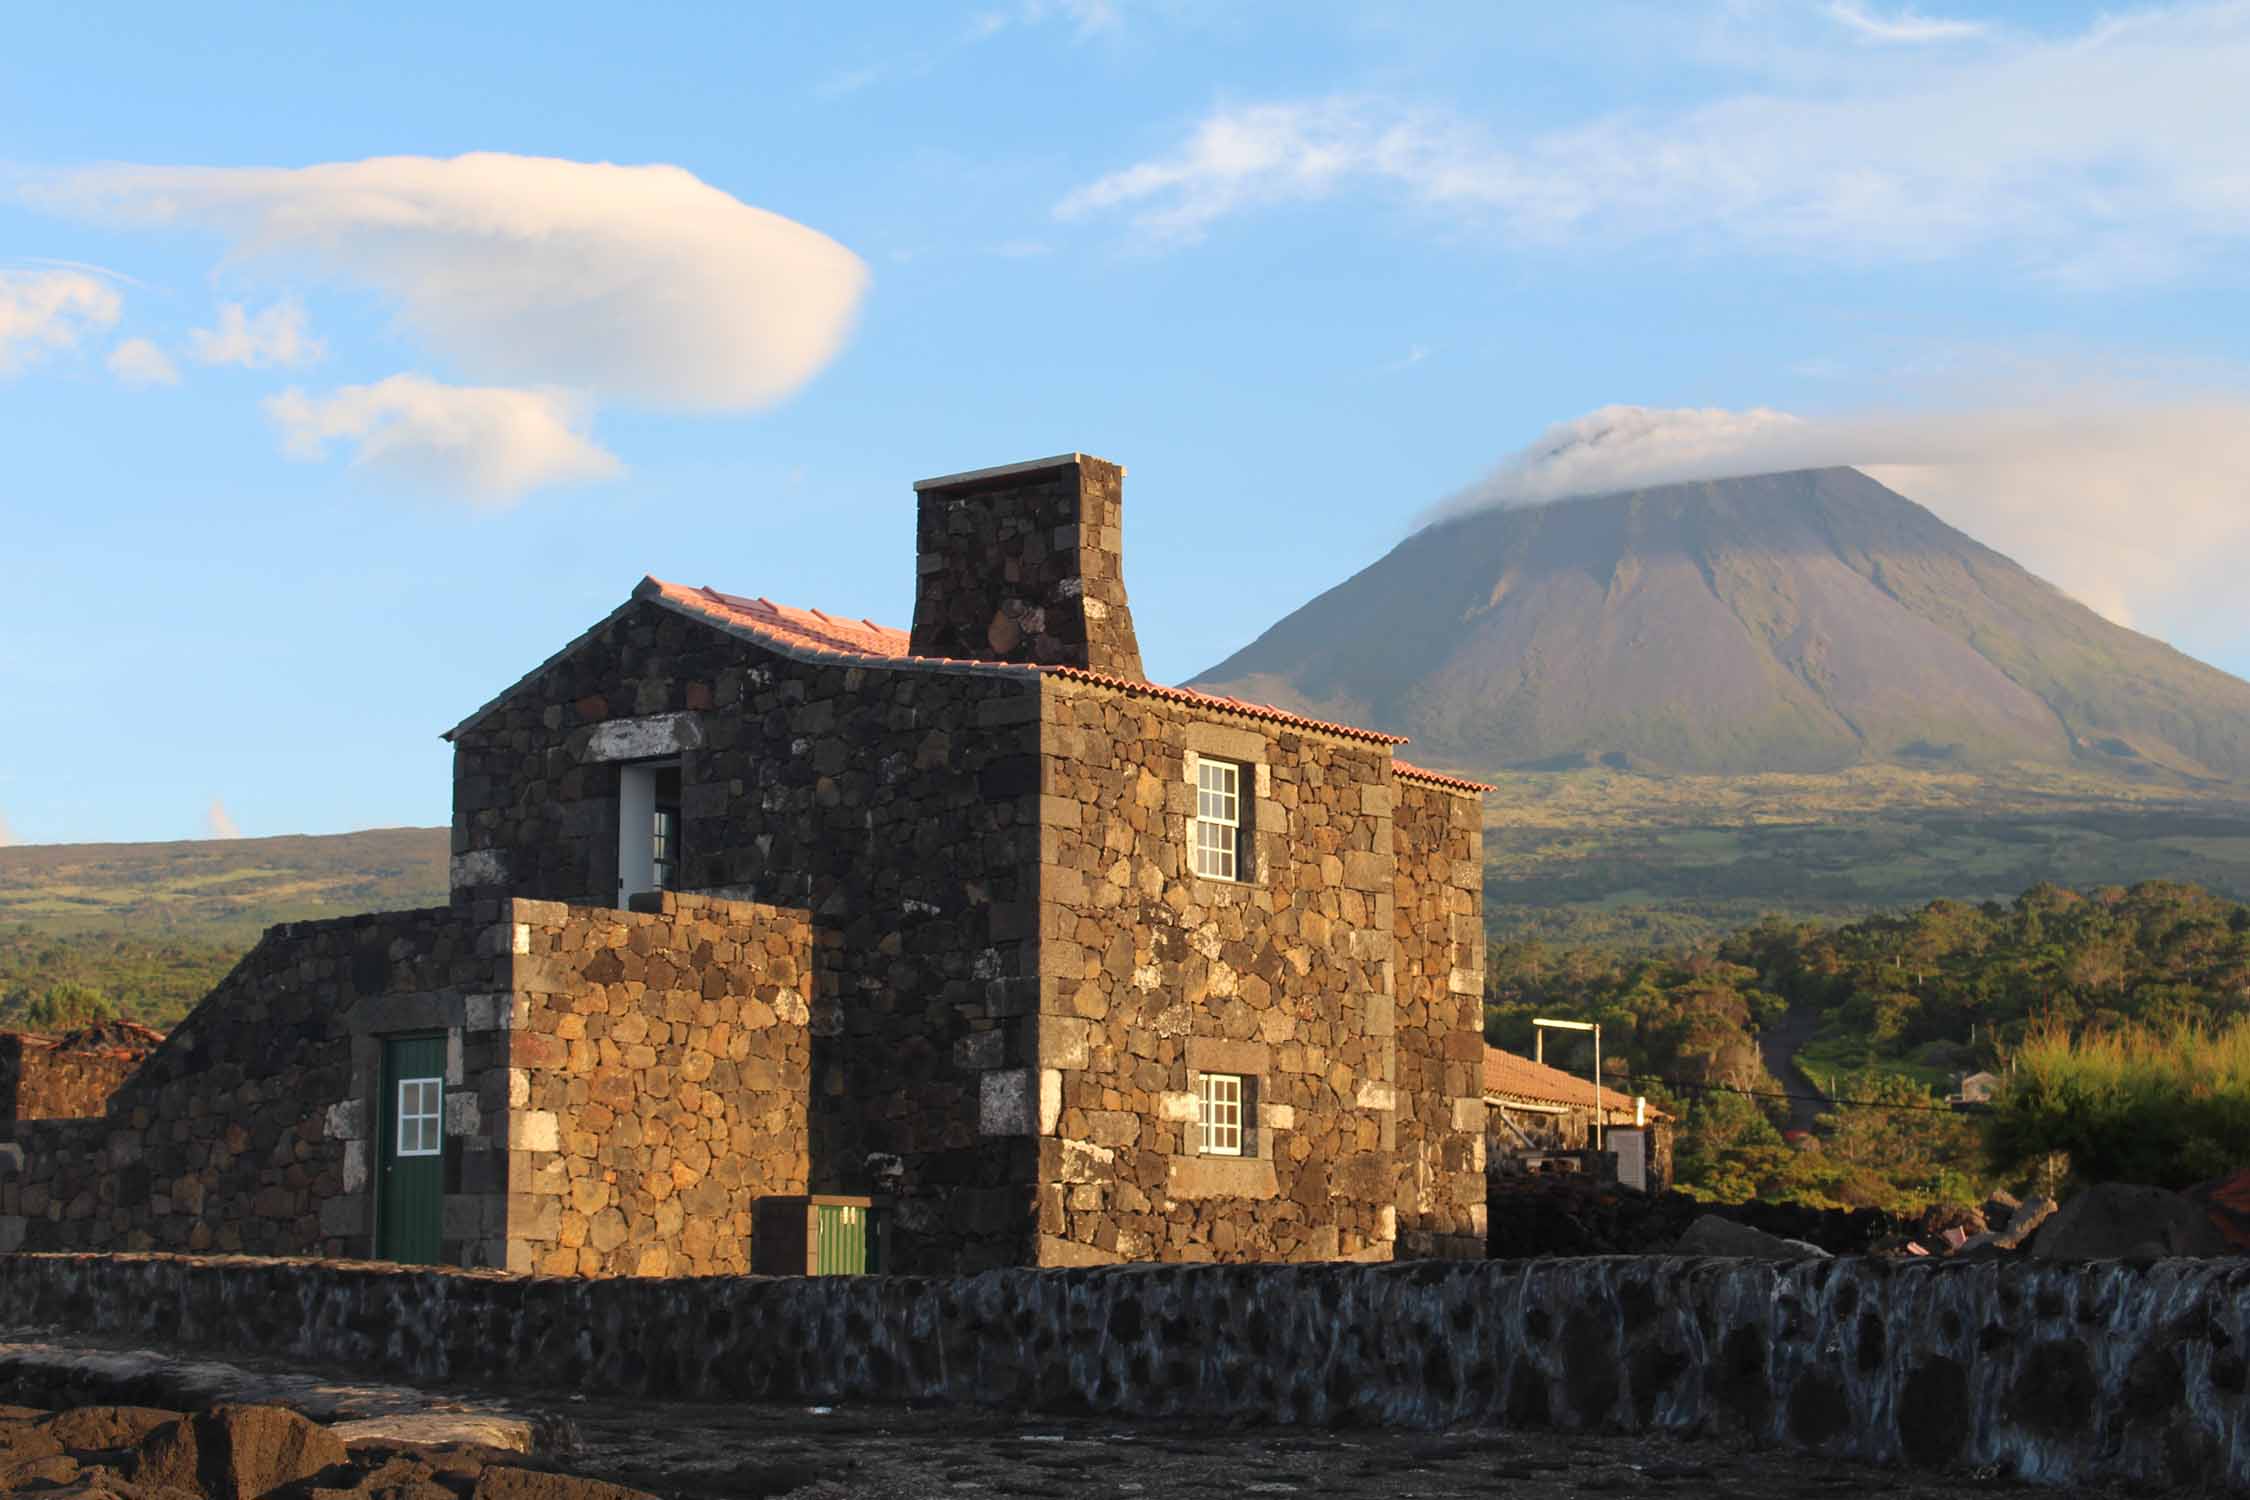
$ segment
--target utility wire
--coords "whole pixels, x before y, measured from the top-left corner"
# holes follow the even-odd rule
[[[1841,1107],[1884,1109],[1899,1112],[1957,1112],[1951,1104],[1910,1104],[1884,1101],[1836,1099],[1826,1095],[1751,1090],[1729,1085],[1671,1079],[1658,1075],[1630,1075],[1638,1081],[1659,1083],[1670,1089],[1699,1093],[1727,1093],[1750,1097],[1812,1102]]]

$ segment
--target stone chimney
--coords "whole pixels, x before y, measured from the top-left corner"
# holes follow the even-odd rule
[[[1085,668],[1138,681],[1145,678],[1121,572],[1121,465],[1075,453],[918,482],[917,585],[910,649],[918,655]]]

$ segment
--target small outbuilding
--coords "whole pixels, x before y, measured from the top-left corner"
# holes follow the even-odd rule
[[[1487,1168],[1489,1173],[1612,1170],[1602,1154],[1616,1158],[1614,1168],[1619,1182],[1653,1192],[1671,1186],[1674,1119],[1665,1111],[1605,1087],[1596,1092],[1592,1081],[1488,1044],[1483,1055],[1487,1131]],[[1596,1123],[1601,1125],[1598,1149]]]

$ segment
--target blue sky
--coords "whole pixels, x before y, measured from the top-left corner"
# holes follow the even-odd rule
[[[914,478],[1078,448],[1127,464],[1127,571],[1151,675],[1182,680],[1378,555],[1449,498],[1497,502],[1793,458],[1861,464],[2104,610],[2239,674],[2250,674],[2250,378],[2246,380],[2250,4],[2131,8],[1883,4],[1239,6],[1002,0],[972,7],[518,6],[13,7],[0,72],[0,556],[0,839],[49,842],[328,831],[446,819],[449,757],[437,734],[625,597],[643,572],[906,624]]]

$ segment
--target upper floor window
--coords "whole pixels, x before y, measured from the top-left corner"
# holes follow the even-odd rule
[[[641,763],[622,766],[619,773],[618,874],[619,905],[627,905],[636,893],[680,888],[684,870],[683,859],[680,764]]]
[[[1198,876],[1232,881],[1242,878],[1241,765],[1203,758],[1197,762],[1197,808],[1194,829],[1194,870]]]

